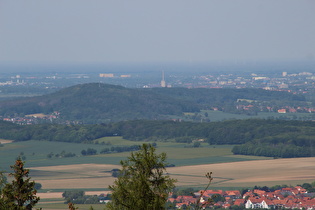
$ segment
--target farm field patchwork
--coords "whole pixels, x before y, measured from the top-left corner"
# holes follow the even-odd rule
[[[290,185],[301,184],[314,181],[315,179],[314,171],[315,171],[314,157],[310,158],[292,158],[284,159],[262,160],[247,161],[226,163],[222,163],[199,165],[184,166],[180,167],[169,168],[168,172],[176,177],[181,185],[190,185],[190,181],[195,183],[191,186],[198,186],[203,187],[207,180],[203,177],[206,172],[213,172],[214,179],[211,186],[217,188],[234,187],[238,188],[242,187],[265,186],[270,186],[278,184],[286,184]]]
[[[274,159],[270,158],[238,155],[234,155],[230,152],[233,145],[217,145],[215,146],[202,143],[200,148],[187,148],[187,144],[170,142],[157,142],[157,153],[166,152],[168,156],[168,163],[175,164],[177,167],[168,167],[167,172],[174,178],[178,180],[176,185],[182,187],[188,187],[201,188],[206,185],[207,181],[204,175],[212,170],[214,179],[211,187],[225,189],[237,189],[245,187],[252,187],[256,185],[264,186],[265,185],[270,186],[278,184],[301,184],[314,181],[315,177],[314,173],[315,169],[314,158],[306,158]],[[131,152],[105,154],[101,154],[90,156],[82,156],[80,153],[82,149],[93,148],[99,150],[105,147],[141,144],[145,142],[130,141],[122,139],[121,137],[107,137],[98,140],[100,144],[81,144],[58,142],[36,141],[14,142],[5,144],[0,149],[0,169],[10,172],[9,166],[13,165],[15,158],[22,153],[26,158],[25,167],[30,169],[32,180],[42,184],[43,188],[40,192],[43,197],[42,204],[49,205],[62,202],[61,193],[68,189],[81,189],[87,191],[104,191],[108,190],[108,186],[113,183],[114,179],[111,175],[111,170],[115,168],[120,168],[119,161],[129,156]],[[47,154],[51,152],[55,154],[63,152],[62,151],[75,153],[77,157],[61,158],[48,158]],[[50,199],[58,199],[53,201]]]
[[[198,165],[174,167],[167,168],[167,171],[171,177],[178,180],[176,185],[182,187],[191,187],[201,189],[207,185],[207,180],[204,175],[207,172],[213,171],[213,181],[210,188],[221,189],[238,189],[248,187],[252,187],[256,185],[261,186],[272,186],[278,184],[285,184],[292,185],[301,184],[314,181],[315,177],[314,173],[315,167],[314,163],[315,158],[293,158],[289,159],[259,160],[228,163],[221,163]],[[114,180],[110,175],[109,171],[117,165],[97,164],[77,164],[75,165],[59,166],[35,167],[30,169],[34,171],[39,171],[52,172],[51,175],[41,176],[34,175],[32,178],[43,185],[44,190],[41,190],[44,200],[48,198],[61,198],[61,193],[65,190],[64,188],[74,189],[91,190],[90,194],[94,194],[106,193],[108,185],[112,184]],[[69,175],[67,176],[62,176],[61,173]],[[60,175],[56,174],[57,171]]]
[[[227,163],[223,163],[196,165],[189,166],[171,167],[167,168],[167,172],[174,178],[178,179],[177,186],[202,187],[208,182],[204,175],[212,170],[214,179],[211,186],[217,188],[224,187],[252,187],[256,185],[265,185],[270,186],[275,183],[280,184],[302,184],[310,181],[315,180],[314,172],[315,168],[314,162],[315,158],[293,158],[289,159],[261,160]],[[111,175],[110,170],[114,168],[121,168],[117,165],[97,164],[75,164],[77,165],[58,166],[36,167],[30,168],[33,173],[32,178],[43,185],[43,188],[51,190],[56,189],[107,189],[108,185],[112,184],[114,179]],[[39,172],[45,172],[45,175]]]

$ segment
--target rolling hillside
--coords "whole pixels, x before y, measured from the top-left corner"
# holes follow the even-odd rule
[[[159,119],[163,115],[179,115],[185,112],[199,112],[198,106],[191,102],[173,98],[169,96],[165,96],[157,93],[145,91],[142,89],[130,89],[119,86],[95,83],[90,83],[73,86],[54,93],[38,97],[34,97],[17,100],[5,101],[0,103],[0,114],[5,116],[15,114],[24,115],[38,113],[50,113],[54,111],[59,111],[64,119],[71,120],[81,120],[85,122],[96,122],[99,120],[103,122],[117,121],[129,119]]]
[[[216,107],[223,111],[233,113],[254,115],[264,107],[271,105],[280,106],[284,104],[293,106],[306,104],[304,96],[296,95],[285,92],[269,91],[258,89],[210,89],[200,88],[196,89],[176,88],[131,89],[120,86],[96,83],[91,83],[87,84],[82,84],[63,89],[57,92],[41,96],[25,98],[0,102],[0,115],[5,116],[21,116],[38,113],[51,113],[55,111],[59,111],[63,120],[78,120],[84,123],[96,123],[140,119],[165,119],[165,115],[180,116],[185,112],[198,112],[202,109],[209,110]],[[235,105],[247,105],[251,103],[256,103],[251,110],[237,110]],[[239,103],[237,99],[242,99]]]

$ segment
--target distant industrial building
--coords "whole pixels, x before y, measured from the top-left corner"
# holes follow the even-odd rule
[[[268,77],[256,76],[258,77],[253,77],[253,80],[265,80],[270,79]]]
[[[108,77],[106,78],[114,77],[114,74],[110,73],[105,73],[107,74],[104,73],[99,74],[100,77]]]
[[[130,75],[120,75],[121,78],[130,78],[132,76]]]

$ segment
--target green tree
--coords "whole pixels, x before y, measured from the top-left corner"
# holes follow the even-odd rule
[[[2,190],[6,183],[7,183],[7,179],[6,176],[4,176],[3,172],[0,172],[0,209],[6,209],[8,208],[5,201],[2,199]]]
[[[2,188],[4,187],[7,182],[7,178],[6,177],[3,173],[3,172],[0,171],[0,194],[2,192]]]
[[[10,173],[9,175],[13,177],[12,183],[7,183],[4,187],[2,191],[2,197],[3,201],[7,207],[9,209],[20,210],[24,210],[24,209],[28,210],[33,208],[32,207],[40,200],[40,198],[36,196],[35,182],[30,180],[30,178],[28,178],[29,174],[29,170],[28,169],[24,169],[24,163],[21,159],[20,157],[16,160],[15,165],[10,166],[13,169],[14,173]]]
[[[200,147],[201,143],[199,141],[195,141],[193,144],[193,147],[196,148]]]
[[[43,186],[39,183],[35,183],[34,187],[36,190],[40,190],[42,187]]]
[[[126,160],[121,162],[122,167],[120,176],[115,180],[114,185],[108,186],[112,191],[112,202],[108,204],[108,209],[133,209],[152,210],[165,209],[165,205],[169,194],[175,186],[173,184],[177,181],[164,174],[166,171],[165,166],[167,165],[166,160],[166,153],[156,154],[155,149],[151,144],[143,144],[138,152],[132,152],[130,157]]]
[[[63,196],[66,200],[66,203],[69,203],[74,201],[75,200],[84,196],[85,192],[81,190],[69,190],[67,191],[66,191],[62,194],[62,198]]]
[[[219,194],[215,194],[211,196],[211,200],[212,199],[214,203],[216,203],[220,201],[224,202],[225,200],[225,198]]]

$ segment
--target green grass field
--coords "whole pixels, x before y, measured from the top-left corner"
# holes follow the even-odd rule
[[[68,182],[69,179],[77,179],[77,180],[86,179],[93,180],[94,185],[84,185],[76,186],[76,189],[82,189],[94,191],[101,189],[106,189],[112,180],[110,172],[113,168],[120,168],[120,161],[130,156],[130,152],[105,154],[101,154],[90,156],[81,156],[81,150],[89,148],[93,148],[99,151],[105,147],[140,144],[149,142],[131,141],[125,140],[120,137],[107,137],[96,140],[100,144],[80,144],[59,142],[37,141],[13,142],[0,147],[0,170],[10,172],[10,165],[14,165],[14,160],[21,154],[26,157],[25,168],[32,168],[30,176],[44,185],[44,191],[61,192],[67,189],[71,189],[71,186],[75,185],[76,181],[72,183]],[[167,162],[176,166],[184,166],[206,164],[235,162],[253,160],[271,159],[272,158],[248,156],[234,156],[231,151],[233,145],[221,145],[211,146],[206,143],[202,143],[200,148],[187,148],[188,144],[171,142],[157,142],[157,153],[165,152],[168,157]],[[75,153],[78,156],[66,158],[53,157],[48,159],[47,154],[51,153],[59,155],[62,151]],[[82,168],[74,167],[77,164],[102,164],[101,168],[94,165],[88,170],[89,166],[79,166],[86,167],[82,172]],[[49,183],[49,180],[58,180],[65,183],[58,187],[54,184]],[[105,178],[107,182],[103,185],[98,185],[96,180]],[[63,168],[58,166],[71,166],[71,171],[67,167]],[[107,169],[104,165],[108,164]]]
[[[58,142],[40,141],[34,141],[14,142],[0,147],[0,170],[9,171],[9,166],[13,164],[15,159],[20,155],[25,157],[26,165],[30,167],[50,166],[59,165],[86,164],[90,163],[119,165],[120,160],[124,159],[130,155],[130,152],[106,154],[99,154],[100,150],[104,148],[114,146],[140,145],[147,142],[125,140],[120,137],[107,137],[96,140],[101,144],[82,144]],[[159,153],[163,152],[167,153],[169,163],[178,166],[212,163],[232,162],[246,160],[254,160],[261,159],[261,157],[233,156],[231,152],[232,145],[211,146],[203,142],[200,148],[184,148],[188,145],[184,143],[164,142],[157,142],[157,152]],[[47,158],[48,153],[59,154],[63,151],[66,153],[75,153],[76,157],[61,158],[57,157]],[[98,150],[98,155],[88,156],[81,156],[81,150],[91,148]],[[102,142],[109,144],[111,145],[103,145]]]
[[[285,118],[292,119],[300,119],[309,118],[315,114],[311,113],[286,113],[266,112],[260,112],[255,116],[256,115],[251,116],[249,115],[233,114],[220,111],[216,111],[202,110],[200,114],[201,114],[203,117],[205,113],[208,113],[208,120],[209,118],[212,122],[215,121],[220,121],[232,119],[248,119],[253,118],[266,119],[270,118],[275,119],[281,119]]]

